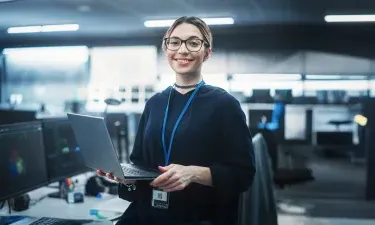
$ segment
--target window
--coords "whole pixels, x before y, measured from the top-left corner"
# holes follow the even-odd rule
[[[11,96],[22,95],[22,104],[36,104],[44,103],[47,105],[56,105],[63,107],[65,101],[79,98],[80,91],[79,90],[86,86],[89,76],[87,63],[88,59],[88,50],[86,46],[75,46],[71,47],[44,47],[22,48],[16,48],[4,49],[3,53],[5,58],[6,74],[5,73],[6,80],[5,84],[4,97],[6,101],[10,100]]]

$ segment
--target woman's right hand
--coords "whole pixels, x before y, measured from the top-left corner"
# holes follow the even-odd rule
[[[132,181],[121,179],[117,177],[116,177],[111,173],[106,173],[101,170],[97,170],[97,175],[104,177],[106,177],[111,180],[115,181],[119,183],[126,184],[124,185],[131,184],[135,184],[135,181]]]

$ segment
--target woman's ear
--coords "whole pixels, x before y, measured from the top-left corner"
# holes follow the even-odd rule
[[[203,61],[205,62],[211,55],[212,54],[212,50],[211,49],[207,49],[205,52],[205,56]]]

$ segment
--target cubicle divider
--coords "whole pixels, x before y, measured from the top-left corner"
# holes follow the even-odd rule
[[[256,171],[253,183],[250,189],[242,194],[240,200],[238,225],[278,225],[277,214],[277,210],[275,196],[275,191],[273,183],[273,172],[271,168],[270,157],[269,157],[266,143],[262,135],[258,133],[253,138],[254,153],[256,165]]]

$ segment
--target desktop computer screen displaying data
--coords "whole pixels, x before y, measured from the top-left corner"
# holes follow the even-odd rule
[[[73,131],[67,118],[60,118],[56,119],[51,119],[43,120],[43,127],[44,141],[46,154],[47,168],[48,172],[49,182],[55,182],[73,176],[86,172],[89,170],[85,165],[82,157],[80,153],[80,149],[76,141]]]
[[[40,122],[29,122],[27,123],[23,123],[8,125],[4,125],[0,126],[0,201],[8,199],[19,194],[23,194],[34,189],[41,187],[48,184],[48,180],[46,168],[44,147],[43,146],[43,141],[42,128]]]

